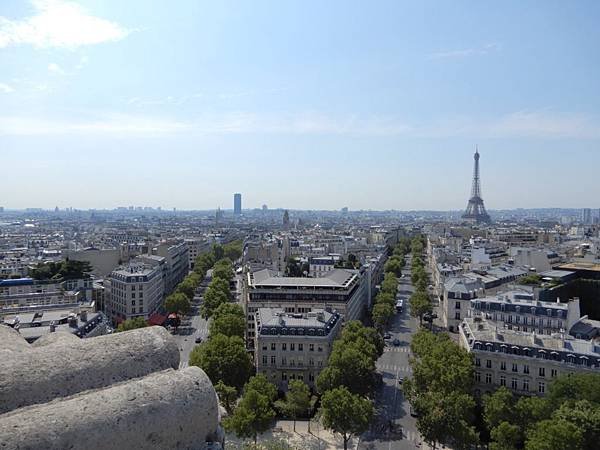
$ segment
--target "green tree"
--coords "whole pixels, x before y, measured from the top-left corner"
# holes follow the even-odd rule
[[[119,332],[131,330],[139,328],[143,328],[148,326],[148,322],[142,317],[134,317],[136,318],[129,319],[124,321],[119,324],[116,331]]]
[[[433,311],[433,307],[428,295],[422,291],[417,291],[410,297],[410,311],[412,316],[419,319],[420,324],[422,324],[423,317],[424,315]]]
[[[229,284],[233,278],[234,275],[233,270],[231,263],[228,259],[223,259],[216,262],[213,268],[212,276],[214,280],[218,278],[225,280],[229,286]]]
[[[216,392],[222,405],[230,416],[233,412],[234,406],[237,399],[238,394],[236,388],[231,386],[228,386],[222,382],[224,381],[219,380],[214,386]]]
[[[371,359],[375,362],[383,353],[385,345],[382,337],[375,328],[363,326],[360,321],[354,320],[346,323],[344,327],[339,341],[346,344],[355,344],[360,347],[363,352]]]
[[[165,309],[170,313],[175,313],[179,314],[184,315],[188,314],[191,308],[191,304],[190,301],[186,295],[180,292],[176,292],[168,296],[165,301]]]
[[[225,255],[223,246],[220,244],[214,244],[212,248],[212,253],[214,261],[218,261],[224,258]]]
[[[552,420],[565,421],[574,424],[582,433],[584,443],[582,448],[586,450],[592,450],[598,448],[598,444],[600,440],[600,405],[591,402],[587,400],[569,400],[562,404],[560,408],[553,413]]]
[[[241,257],[243,249],[243,242],[240,240],[236,240],[224,245],[224,256],[230,260],[235,261]]]
[[[268,380],[264,374],[258,374],[250,378],[251,379],[244,385],[244,392],[248,392],[250,390],[254,390],[262,395],[266,396],[272,404],[276,400],[277,396],[277,389],[275,385]]]
[[[401,276],[403,264],[401,260],[397,258],[392,257],[385,263],[384,267],[384,271],[393,273],[396,277],[400,277]]]
[[[525,448],[527,450],[579,450],[583,448],[584,442],[582,431],[573,423],[566,421],[549,419],[537,423],[534,428],[527,433],[527,438]]]
[[[222,380],[224,384],[236,387],[239,391],[248,379],[253,369],[251,361],[245,347],[244,342],[240,337],[234,336],[231,337],[218,334],[212,336],[206,341],[194,348],[190,354],[189,360],[189,364],[193,366],[197,366],[204,370],[214,385]]]
[[[373,322],[378,329],[383,329],[388,323],[390,319],[394,314],[394,307],[388,303],[381,302],[375,304],[373,308],[372,313]]]
[[[366,430],[372,418],[374,411],[372,403],[368,400],[358,395],[351,393],[346,387],[341,387],[325,392],[322,398],[320,412],[324,427],[342,435],[343,440],[344,450],[347,450],[349,441],[352,435],[360,434]]]
[[[483,399],[484,411],[484,420],[490,432],[502,422],[510,422],[514,416],[514,398],[510,390],[503,386],[490,395],[485,395]]]
[[[296,421],[299,416],[307,413],[310,407],[311,394],[309,388],[303,381],[297,380],[291,380],[288,386],[288,390],[286,394],[284,405],[284,409],[293,419],[294,424],[293,428],[296,432]]]
[[[211,317],[216,309],[222,304],[229,302],[228,296],[220,289],[216,289],[213,287],[209,286],[204,294],[204,298],[203,302],[201,306],[201,314],[203,318],[207,319]]]
[[[246,322],[243,309],[240,305],[232,303],[221,303],[216,309],[212,315],[212,319],[209,324],[210,334],[222,334],[228,336],[238,336],[242,338],[245,336],[246,326]]]
[[[175,292],[183,294],[191,301],[193,299],[194,295],[199,283],[196,280],[198,276],[195,274],[187,276],[177,287]]]
[[[317,386],[320,392],[324,392],[341,386],[345,386],[353,393],[363,395],[367,395],[371,393],[374,387],[374,382],[375,362],[361,344],[355,343],[346,343],[338,341],[334,343],[334,348],[329,359],[328,365],[319,375],[317,379]]]
[[[510,423],[506,421],[503,421],[493,428],[490,435],[493,442],[490,443],[490,450],[516,450],[520,448],[521,436],[521,431],[519,426]]]
[[[242,397],[238,405],[235,409],[232,415],[223,420],[223,424],[226,430],[233,432],[240,438],[253,438],[256,445],[257,435],[269,429],[272,422],[275,417],[275,413],[267,396],[261,394],[255,390],[248,390]]]

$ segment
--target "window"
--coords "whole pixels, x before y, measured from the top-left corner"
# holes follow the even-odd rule
[[[522,383],[523,391],[529,391],[529,380],[523,380],[523,385]]]
[[[457,311],[455,314],[455,320],[459,320],[461,319],[461,315],[460,311]]]
[[[523,368],[523,372],[524,374],[528,374],[530,373],[529,371],[529,367],[528,365],[524,365]]]
[[[512,372],[518,372],[518,364],[514,363],[512,365]]]
[[[318,352],[322,352],[323,350],[323,348],[320,344],[318,347]]]
[[[287,374],[286,372],[282,372],[282,377],[281,375],[282,381],[287,381]]]
[[[545,377],[545,369],[544,367],[540,367],[539,370],[539,376],[541,377]]]
[[[263,345],[262,348],[263,351],[266,351],[267,350],[267,346],[265,345]]]
[[[309,351],[312,351],[310,352],[314,351],[314,344],[310,343],[312,344],[309,344]]]
[[[500,370],[506,370],[506,362],[502,361],[500,364]]]
[[[500,375],[500,386],[504,386],[505,388],[506,384],[506,379],[505,375]]]
[[[551,377],[555,378],[555,376],[556,378],[558,374],[556,369],[551,369]]]
[[[314,366],[314,360],[313,358],[309,358],[309,366]]]
[[[300,343],[298,345],[298,351],[303,351],[303,345],[304,344]]]
[[[456,303],[455,301],[455,309],[460,310],[461,308],[461,302],[457,301]]]
[[[518,380],[516,378],[512,378],[511,381],[511,387],[513,390],[517,390],[518,388],[518,383],[517,385]]]
[[[132,291],[131,296],[132,299],[136,297],[136,295],[134,291],[133,293]]]
[[[318,367],[322,367],[323,363],[322,360],[318,360],[317,363]]]
[[[295,351],[295,343],[290,343],[290,351]]]
[[[543,382],[539,382],[538,385],[538,393],[543,394],[545,393],[545,383]]]
[[[281,345],[282,349],[282,351],[287,351],[287,345],[286,343],[282,343]]]
[[[286,358],[284,357],[282,357],[281,361],[281,365],[284,366],[288,365],[287,364]]]
[[[481,382],[481,374],[479,372],[475,372],[475,381],[477,382]]]
[[[290,361],[290,366],[294,367],[295,365],[295,361],[296,360],[292,359]]]
[[[276,345],[275,343],[271,343],[271,350],[274,351],[276,350]]]
[[[132,300],[131,302],[131,306],[136,306],[136,304],[135,300]]]
[[[314,374],[311,371],[309,374],[309,380],[310,382],[314,382],[315,380]]]
[[[486,373],[485,380],[486,384],[491,384],[492,382],[492,375],[490,373]]]
[[[476,367],[480,367],[481,366],[481,362],[480,358],[476,358],[475,361],[475,365]]]
[[[262,357],[262,365],[267,365],[267,357],[268,356],[264,355]]]
[[[276,358],[273,354],[273,356],[271,356],[271,365],[275,365],[276,363]]]
[[[491,367],[492,369],[492,361],[490,360],[486,360],[486,368],[490,369]]]

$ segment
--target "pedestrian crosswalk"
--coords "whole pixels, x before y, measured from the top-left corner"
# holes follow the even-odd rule
[[[410,351],[410,347],[384,347],[384,353],[409,353]]]
[[[187,361],[181,361],[180,364],[179,368],[181,369],[185,368],[189,366],[189,362]]]
[[[412,372],[412,370],[409,365],[404,366],[400,366],[392,364],[383,364],[377,363],[376,365],[377,369],[381,371],[398,372]]]

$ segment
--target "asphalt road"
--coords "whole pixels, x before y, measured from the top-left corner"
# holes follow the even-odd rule
[[[411,376],[411,369],[409,364],[411,335],[418,329],[418,321],[410,316],[410,305],[407,299],[413,293],[413,287],[410,280],[410,259],[407,257],[407,263],[403,271],[405,277],[399,279],[399,293],[404,299],[404,312],[396,313],[392,323],[387,330],[393,338],[387,341],[385,351],[377,362],[377,369],[383,378],[383,384],[375,395],[376,416],[372,423],[370,430],[361,437],[359,449],[413,449],[421,447],[421,441],[416,428],[416,419],[410,416],[410,407],[401,390],[401,379]],[[401,341],[399,346],[393,346],[392,341],[397,338]]]
[[[196,345],[195,340],[197,337],[201,337],[203,341],[207,339],[209,334],[208,325],[208,321],[204,319],[200,316],[200,306],[203,300],[203,296],[210,279],[210,270],[205,279],[198,289],[192,303],[192,310],[189,315],[183,319],[178,331],[174,336],[178,344],[180,352],[180,368],[188,367],[189,361],[189,354]],[[232,293],[234,300],[239,303],[241,300],[241,275],[236,274],[236,290]]]

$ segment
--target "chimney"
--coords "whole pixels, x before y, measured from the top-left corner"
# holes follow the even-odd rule
[[[82,322],[86,322],[88,321],[87,312],[88,311],[84,310],[80,312],[80,319]]]

